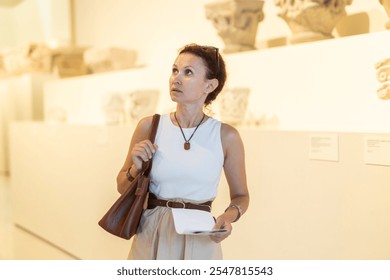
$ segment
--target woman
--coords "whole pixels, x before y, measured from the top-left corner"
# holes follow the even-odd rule
[[[225,83],[226,77],[225,64],[217,48],[190,44],[181,49],[173,65],[169,85],[171,100],[177,103],[175,112],[161,116],[154,145],[147,139],[151,126],[152,117],[146,117],[139,122],[132,137],[128,154],[125,162],[117,177],[118,191],[122,194],[141,169],[143,161],[147,161],[153,157],[153,165],[151,173],[150,195],[147,209],[143,213],[138,231],[133,241],[129,259],[222,259],[221,242],[232,233],[232,223],[238,220],[247,209],[249,202],[245,170],[244,147],[238,131],[230,125],[222,123],[206,115],[202,109],[213,101],[221,91]],[[174,205],[173,201],[178,201],[177,207],[183,207],[185,202],[200,209],[209,201],[213,200],[216,196],[222,168],[223,168],[229,186],[231,201],[224,213],[217,217],[214,228],[227,230],[224,232],[214,233],[210,235],[184,235],[176,233],[171,209]]]

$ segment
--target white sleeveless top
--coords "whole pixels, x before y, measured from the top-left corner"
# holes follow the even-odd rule
[[[213,118],[209,118],[202,124],[198,128],[190,141],[191,148],[187,150],[184,149],[184,139],[179,127],[175,126],[170,119],[170,114],[161,115],[161,117],[155,140],[158,148],[153,158],[153,164],[151,172],[151,178],[150,191],[161,198],[170,199],[180,199],[196,201],[203,201],[212,200],[216,197],[222,169],[224,161],[224,157],[221,140],[221,122]],[[182,128],[187,140],[196,128]]]

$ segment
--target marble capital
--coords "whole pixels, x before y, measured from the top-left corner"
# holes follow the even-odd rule
[[[134,67],[136,60],[137,56],[137,52],[134,50],[120,48],[114,47],[108,48],[90,48],[84,52],[84,61],[90,73],[97,73],[113,71],[126,69]]]
[[[62,78],[80,76],[88,74],[87,68],[84,62],[83,55],[86,49],[89,49],[85,47],[64,47],[58,48],[53,50],[53,71],[58,73],[57,74]]]
[[[375,67],[377,71],[377,79],[381,84],[381,86],[377,89],[377,93],[378,97],[385,100],[390,99],[390,58],[378,62],[375,66]]]
[[[33,43],[22,46],[8,49],[3,51],[1,55],[0,68],[8,75],[18,75],[27,73],[36,72],[50,73],[52,68],[52,52],[50,48],[43,44],[37,44]]]
[[[218,34],[222,39],[225,45],[224,52],[229,53],[251,50],[255,49],[255,41],[257,33],[258,25],[264,18],[263,7],[265,1],[251,0],[224,0],[205,5],[206,18],[212,21],[213,25],[216,29]]]
[[[241,126],[246,118],[249,98],[250,92],[250,88],[246,87],[236,87],[232,88],[226,88],[222,91],[218,101],[219,105],[220,116],[222,121],[234,126]]]
[[[383,6],[386,12],[389,19],[388,20],[386,23],[386,29],[390,29],[390,0],[379,0],[379,1]]]
[[[332,31],[340,19],[346,15],[345,6],[352,4],[352,0],[274,0],[274,2],[280,9],[278,16],[285,20],[289,27],[292,33],[290,40],[292,44],[333,38]]]

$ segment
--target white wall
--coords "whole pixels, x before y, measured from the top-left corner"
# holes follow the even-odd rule
[[[305,44],[231,55],[226,57],[229,74],[228,87],[249,87],[251,90],[248,108],[249,113],[259,118],[271,119],[275,116],[279,121],[278,128],[284,130],[317,130],[375,132],[389,132],[390,102],[379,98],[376,91],[382,85],[377,81],[375,65],[380,61],[390,57],[390,44],[389,31],[373,33],[321,41]]]
[[[155,0],[138,1],[134,0],[118,0],[114,2],[107,0],[94,1],[90,0],[75,0],[76,38],[77,44],[89,46],[108,46],[117,45],[136,49],[139,53],[139,63],[154,63],[157,56],[164,56],[165,50],[176,49],[187,43],[192,42],[217,46],[223,49],[223,44],[211,22],[205,18],[204,5],[217,0],[167,0],[163,1]],[[377,0],[354,0],[352,5],[346,8],[351,17],[340,22],[342,29],[342,35],[352,34],[366,30],[373,32],[384,30],[387,17],[384,9]],[[266,0],[264,7],[265,19],[259,24],[257,39],[259,46],[269,45],[263,41],[273,40],[290,35],[290,31],[286,23],[276,15],[280,9],[275,6],[273,0]],[[368,19],[368,26],[361,26],[365,15]],[[335,28],[335,36],[339,36],[337,30]],[[359,22],[359,30],[352,30],[357,27]]]
[[[148,0],[144,1],[126,1],[122,0],[116,1],[114,6],[111,1],[76,0],[75,14],[76,22],[76,40],[79,45],[98,46],[123,46],[136,49],[139,53],[140,64],[151,61],[151,57],[164,55],[166,49],[172,48],[176,49],[189,42],[198,42],[206,44],[221,45],[221,41],[216,35],[215,31],[210,22],[206,21],[203,7],[206,0],[190,1],[171,0],[165,1]]]
[[[14,40],[14,37],[12,17],[9,9],[5,8],[0,8],[0,35],[1,33],[0,40],[0,49],[5,48],[13,44]]]
[[[68,44],[70,41],[70,17],[69,0],[30,0],[22,2],[14,7],[8,8],[0,8],[0,48],[9,48],[21,46],[31,43],[59,42],[62,44]]]

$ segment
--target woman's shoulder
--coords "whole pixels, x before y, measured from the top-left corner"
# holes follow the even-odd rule
[[[136,129],[138,132],[139,133],[147,135],[149,132],[151,128],[154,115],[150,116],[147,116],[140,119],[139,121]]]
[[[234,127],[231,125],[225,123],[221,123],[221,138],[222,146],[224,151],[225,159],[230,155],[235,154],[239,154],[243,153],[243,142],[240,135],[239,131]]]
[[[227,142],[233,142],[238,140],[241,139],[239,132],[235,127],[226,123],[221,122],[221,135],[222,141]]]

